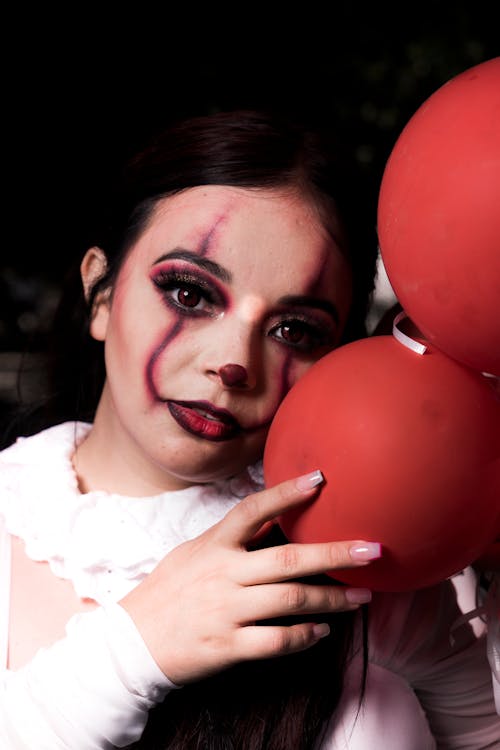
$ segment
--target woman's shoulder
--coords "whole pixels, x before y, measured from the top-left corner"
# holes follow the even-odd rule
[[[33,520],[34,516],[42,513],[40,500],[50,500],[55,492],[56,488],[77,488],[71,460],[76,441],[82,438],[91,427],[87,423],[67,422],[58,424],[32,435],[19,437],[11,445],[0,452],[0,513],[7,521],[10,533],[15,533]]]

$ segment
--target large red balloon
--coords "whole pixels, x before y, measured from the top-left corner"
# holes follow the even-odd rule
[[[415,353],[391,336],[381,336],[346,344],[321,359],[292,387],[278,410],[271,425],[264,453],[264,475],[268,486],[319,468],[327,479],[316,499],[305,507],[285,513],[278,521],[291,542],[313,542],[362,539],[383,544],[383,558],[361,568],[330,572],[334,578],[350,584],[367,586],[377,591],[405,591],[434,584],[459,571],[475,560],[498,535],[500,523],[500,398],[489,379],[430,347],[425,354]]]
[[[378,231],[381,254],[389,280],[403,308],[430,342],[452,357],[480,371],[500,376],[500,56],[471,68],[450,80],[427,99],[409,121],[396,142],[385,168],[380,188],[378,208]]]

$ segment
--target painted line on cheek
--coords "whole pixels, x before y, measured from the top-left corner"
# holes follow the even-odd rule
[[[290,374],[293,357],[292,353],[288,353],[284,360],[282,369],[281,374],[281,389],[278,406],[279,406],[287,394],[291,387],[290,378]]]
[[[153,400],[161,400],[158,390],[155,385],[155,380],[154,371],[159,358],[166,348],[177,336],[181,331],[183,327],[181,320],[178,320],[167,333],[159,345],[155,349],[151,355],[147,363],[145,375],[146,384],[149,394]]]

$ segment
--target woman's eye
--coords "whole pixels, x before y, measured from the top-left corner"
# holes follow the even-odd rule
[[[163,293],[165,298],[168,303],[187,313],[206,313],[211,314],[215,308],[215,302],[212,298],[211,294],[196,284],[183,282],[181,283],[177,281],[169,286],[169,288],[163,288]]]
[[[153,282],[159,291],[165,303],[183,314],[197,314],[210,315],[215,314],[219,306],[223,304],[223,300],[217,290],[203,281],[190,277],[185,278],[184,274],[170,273],[166,274],[162,272],[152,278]]]
[[[286,323],[281,326],[280,330],[281,336],[287,342],[295,345],[299,344],[303,341],[307,334],[307,333],[304,329],[304,325],[295,323]]]
[[[196,308],[203,299],[203,293],[198,289],[190,285],[184,285],[171,290],[172,298],[180,305],[189,308]]]
[[[286,345],[304,352],[311,352],[317,349],[328,345],[333,346],[333,336],[332,332],[325,330],[317,324],[312,324],[306,321],[294,320],[282,322],[273,328],[271,332],[274,338]]]

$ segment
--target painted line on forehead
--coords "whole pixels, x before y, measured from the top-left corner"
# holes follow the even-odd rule
[[[212,227],[208,231],[202,239],[200,247],[198,252],[201,257],[207,257],[212,244],[214,240],[214,236],[220,224],[226,219],[226,215],[220,215],[215,221]]]
[[[183,321],[178,320],[170,329],[157,347],[153,351],[147,363],[145,375],[146,385],[150,395],[155,400],[159,400],[160,396],[155,384],[154,371],[159,358],[166,348],[177,336],[181,331],[183,327]]]
[[[310,281],[306,283],[306,289],[308,294],[296,297],[289,295],[280,300],[285,304],[289,304],[299,306],[306,306],[322,310],[330,315],[338,326],[340,322],[340,315],[337,307],[330,299],[326,299],[321,296],[321,285],[331,251],[332,252],[331,248],[325,247],[322,257],[318,261],[312,269]]]
[[[311,294],[318,294],[321,283],[325,270],[330,253],[332,252],[330,248],[325,248],[323,255],[320,259],[316,267],[312,269],[311,278],[306,288],[310,291]]]
[[[347,273],[352,277],[352,266],[345,248],[342,243],[336,242],[333,247],[329,246],[325,247],[323,256],[320,260],[320,262],[316,276],[311,279],[310,289],[312,294],[316,294],[321,295],[321,285],[325,274],[327,270],[328,263],[332,256],[333,251],[337,256],[334,260],[334,266],[337,275]]]

